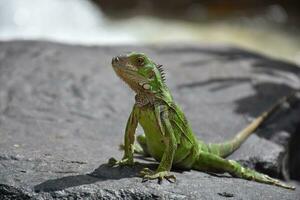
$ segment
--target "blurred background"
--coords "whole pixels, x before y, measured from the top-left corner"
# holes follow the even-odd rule
[[[282,59],[300,65],[300,0],[222,0],[134,0],[0,0],[0,40],[10,40],[19,39],[60,41],[64,43],[93,45],[100,44],[137,44],[170,43],[225,43],[256,51],[269,56]]]

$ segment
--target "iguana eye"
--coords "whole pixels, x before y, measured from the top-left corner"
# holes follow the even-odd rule
[[[144,64],[144,58],[142,57],[138,57],[137,60],[137,65],[139,66],[143,66]]]

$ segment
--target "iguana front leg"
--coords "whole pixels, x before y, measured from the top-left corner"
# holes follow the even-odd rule
[[[158,179],[160,183],[164,178],[169,181],[173,180],[174,182],[176,179],[175,175],[171,174],[170,175],[171,166],[172,168],[173,158],[177,147],[176,142],[176,140],[172,126],[169,120],[168,111],[166,110],[161,113],[161,115],[155,115],[159,118],[156,120],[161,120],[161,123],[157,123],[160,127],[161,125],[160,130],[164,130],[163,141],[165,148],[161,161],[156,171],[154,172],[153,172],[147,168],[144,168],[140,173],[143,177],[143,181],[154,179]]]
[[[109,164],[112,165],[133,165],[134,163],[133,157],[134,147],[135,133],[138,123],[138,111],[136,107],[136,105],[135,104],[127,122],[124,139],[124,153],[123,158],[119,161],[118,161],[114,158],[110,158],[109,160]]]

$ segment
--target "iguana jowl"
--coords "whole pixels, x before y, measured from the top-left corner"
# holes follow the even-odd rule
[[[215,172],[219,173],[228,172],[233,176],[268,184],[276,185],[284,188],[293,189],[295,188],[268,176],[242,166],[237,162],[233,160],[228,160],[224,158],[234,152],[246,139],[284,100],[280,101],[272,107],[269,111],[265,112],[235,136],[232,140],[218,144],[206,144],[196,138],[182,110],[176,105],[168,88],[165,83],[163,70],[160,65],[155,64],[149,57],[142,53],[133,53],[125,55],[117,56],[112,59],[112,65],[117,75],[129,85],[132,90],[136,93],[134,106],[128,120],[125,132],[124,143],[124,155],[120,162],[111,157],[110,163],[114,165],[134,165],[133,154],[138,153],[151,156],[161,163],[155,172],[146,168],[141,171],[144,180],[155,179],[163,180],[164,178],[168,180],[176,180],[175,176],[170,173],[172,166],[183,169],[193,169],[208,172]],[[138,123],[143,127],[144,134],[137,137],[138,144],[134,144],[135,138],[135,133]]]

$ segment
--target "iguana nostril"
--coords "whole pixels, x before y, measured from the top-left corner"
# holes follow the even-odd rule
[[[118,56],[115,56],[114,58],[113,56],[112,63],[116,63],[120,61],[118,60],[120,60]]]

